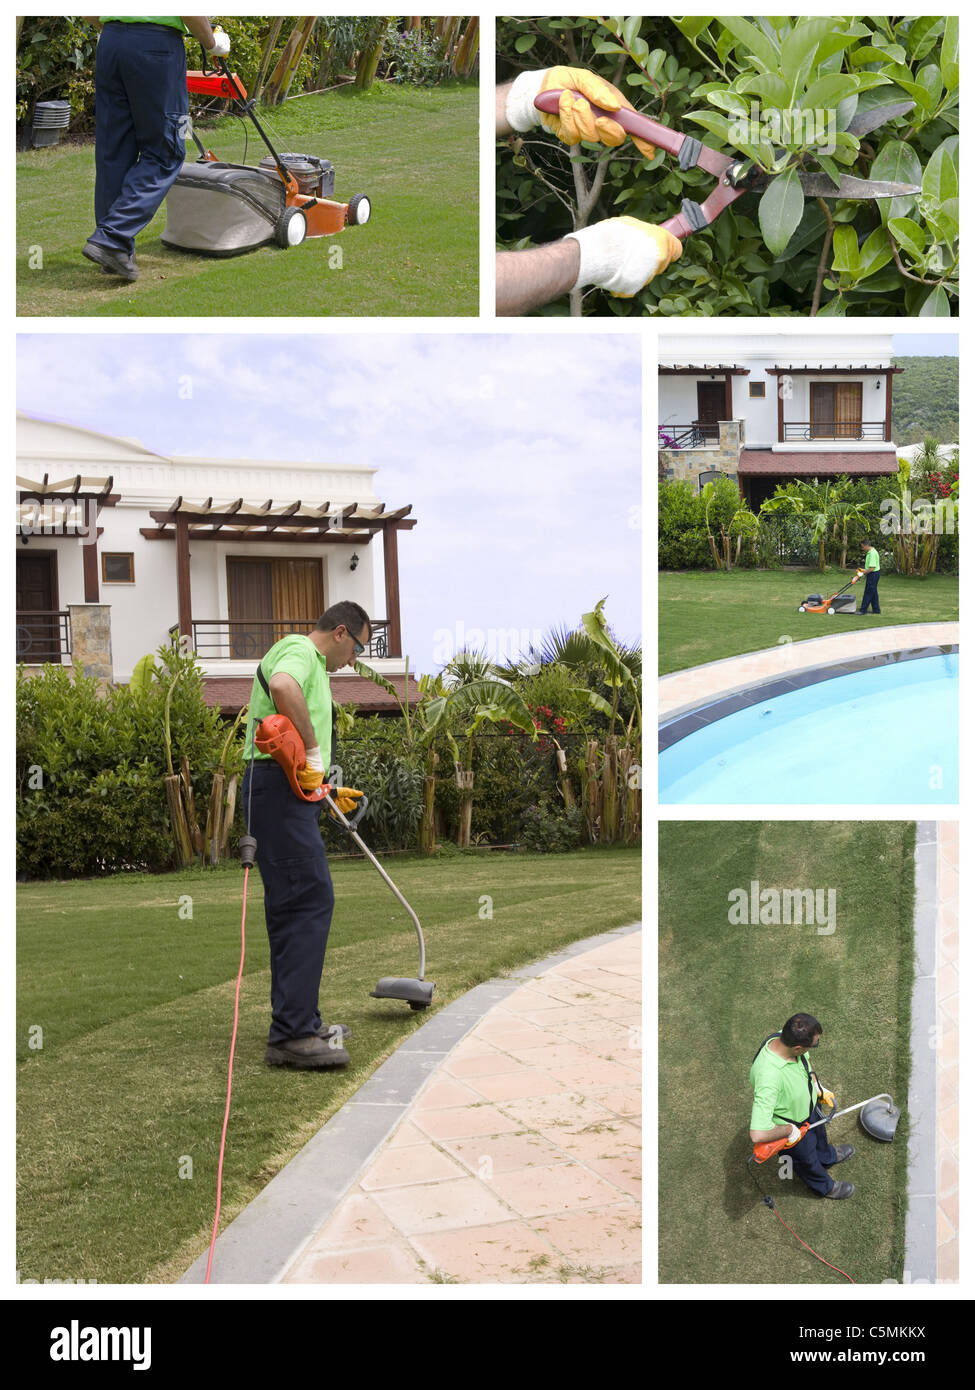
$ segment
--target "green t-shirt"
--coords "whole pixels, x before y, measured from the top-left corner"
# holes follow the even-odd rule
[[[864,570],[868,570],[873,569],[879,571],[880,566],[879,555],[875,548],[870,548],[866,553],[863,563]]]
[[[135,24],[153,24],[176,28],[181,34],[188,34],[189,30],[185,26],[181,17],[127,17],[99,17],[101,23],[116,22]]]
[[[752,1064],[750,1075],[754,1096],[749,1129],[763,1131],[788,1122],[801,1124],[808,1118],[812,1108],[811,1083],[802,1058],[788,1061],[770,1051],[770,1041],[765,1043]]]
[[[284,673],[293,677],[301,687],[308,709],[311,722],[317,736],[327,776],[331,760],[332,703],[326,660],[308,636],[298,634],[289,634],[271,647],[260,663],[265,679],[269,684],[273,674]],[[276,712],[273,702],[268,698],[255,674],[249,705],[244,756],[248,760],[251,755],[252,722]],[[268,759],[269,755],[261,753],[255,746],[254,754],[257,759]]]

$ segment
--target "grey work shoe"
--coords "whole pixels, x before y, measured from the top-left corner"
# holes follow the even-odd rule
[[[103,271],[116,275],[127,281],[132,282],[138,278],[139,273],[134,255],[128,255],[123,252],[104,246],[89,239],[84,246],[82,253],[85,257],[102,267]]]
[[[265,1064],[272,1066],[288,1066],[300,1069],[331,1069],[347,1066],[350,1060],[349,1053],[317,1035],[294,1039],[288,1039],[273,1043],[268,1043],[265,1054]]]
[[[318,1036],[324,1039],[328,1040],[329,1037],[333,1037],[342,1042],[351,1036],[351,1030],[347,1025],[334,1023],[328,1023],[322,1022],[319,1027],[318,1032]]]
[[[840,1200],[851,1197],[855,1190],[854,1185],[849,1182],[844,1182],[834,1181],[834,1187],[824,1196],[828,1199]]]
[[[855,1151],[852,1145],[835,1146],[836,1157],[833,1164],[823,1165],[828,1167],[834,1166],[845,1161],[853,1156]]]

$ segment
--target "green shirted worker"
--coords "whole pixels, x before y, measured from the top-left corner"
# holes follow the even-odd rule
[[[264,906],[270,949],[272,1017],[265,1057],[267,1065],[319,1070],[349,1065],[349,1055],[342,1044],[351,1032],[345,1024],[321,1022],[319,995],[334,898],[327,856],[318,824],[324,801],[308,802],[295,795],[281,766],[252,745],[254,724],[275,711],[291,720],[305,746],[305,762],[296,777],[305,792],[322,785],[333,754],[330,673],[355,663],[372,634],[370,620],[360,605],[345,600],[328,608],[310,634],[289,634],[270,648],[258,667],[269,688],[267,692],[256,675],[251,695],[245,746],[246,771],[242,795],[244,812],[257,843],[256,857],[264,888]],[[333,788],[333,798],[344,814],[351,815],[363,793],[352,788]]]
[[[868,610],[868,602],[872,613],[879,615],[881,611],[879,603],[878,588],[880,569],[880,561],[878,552],[869,541],[865,540],[861,544],[864,551],[863,567],[865,574],[865,583],[860,608],[856,611],[860,614],[865,614]]]
[[[821,1125],[801,1135],[800,1126],[817,1118],[817,1108],[822,1101],[829,1110],[836,1106],[833,1093],[821,1086],[815,1072],[811,1070],[806,1053],[820,1045],[822,1025],[810,1014],[798,1013],[788,1019],[781,1031],[765,1040],[753,1059],[750,1076],[754,1094],[750,1122],[750,1138],[753,1144],[784,1139],[788,1141],[785,1151],[792,1160],[793,1172],[817,1195],[835,1200],[850,1197],[854,1191],[853,1183],[834,1180],[826,1170],[852,1157],[853,1145],[832,1146],[827,1137],[827,1126]]]

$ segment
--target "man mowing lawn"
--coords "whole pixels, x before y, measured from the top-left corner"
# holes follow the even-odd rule
[[[267,1065],[319,1070],[346,1066],[350,1059],[342,1044],[351,1032],[344,1024],[323,1024],[319,1009],[319,991],[335,898],[319,823],[323,802],[304,802],[293,793],[283,767],[253,744],[258,722],[276,712],[291,719],[305,747],[305,762],[296,775],[306,793],[322,785],[332,754],[333,710],[328,673],[354,663],[370,638],[371,623],[363,608],[347,600],[328,608],[309,635],[291,634],[278,641],[262,659],[252,687],[244,755],[250,759],[243,786],[243,813],[257,844],[257,860],[265,889],[265,912],[270,948],[272,1018],[265,1057]],[[352,814],[362,791],[342,787],[332,793],[343,814]]]
[[[869,541],[864,540],[861,544],[865,553],[863,567],[866,575],[864,589],[860,607],[858,611],[861,615],[867,613],[869,603],[870,611],[878,615],[881,613],[878,591],[880,568],[879,554]]]
[[[753,1059],[749,1077],[754,1091],[750,1135],[753,1144],[787,1139],[785,1147],[792,1159],[794,1171],[813,1192],[822,1197],[840,1200],[852,1196],[855,1185],[833,1179],[825,1170],[853,1156],[853,1145],[832,1146],[826,1137],[826,1126],[813,1127],[802,1137],[799,1126],[823,1117],[817,1113],[821,1100],[829,1111],[836,1106],[833,1093],[821,1087],[815,1072],[811,1070],[806,1053],[819,1045],[823,1029],[816,1019],[806,1013],[797,1013],[788,1020],[780,1032],[765,1040]]]

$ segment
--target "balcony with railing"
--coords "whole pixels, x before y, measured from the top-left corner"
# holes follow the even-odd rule
[[[715,446],[719,443],[720,431],[718,422],[707,422],[695,421],[688,424],[673,423],[667,422],[658,426],[658,449],[682,450]]]
[[[813,421],[783,421],[782,436],[784,442],[832,440],[839,441],[875,441],[882,442],[887,439],[887,425],[885,421],[854,421],[817,420]]]
[[[71,658],[71,638],[70,613],[66,610],[16,610],[16,660],[28,664],[61,664],[64,657]]]
[[[258,662],[274,644],[290,633],[307,634],[314,626],[306,619],[275,618],[271,619],[192,619],[192,645],[201,662],[236,661]],[[388,620],[375,618],[371,624],[371,637],[362,656],[380,659],[389,656]],[[178,624],[169,629],[170,640],[177,646],[179,639]]]

